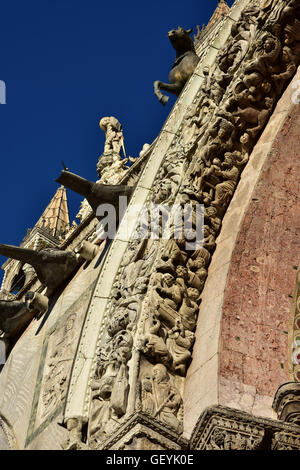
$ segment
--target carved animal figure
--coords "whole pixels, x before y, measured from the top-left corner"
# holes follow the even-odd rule
[[[168,102],[169,98],[161,93],[161,90],[165,90],[178,96],[182,90],[185,84],[193,73],[199,61],[199,58],[196,54],[192,38],[190,36],[193,30],[192,29],[186,30],[179,26],[177,30],[172,30],[167,34],[176,52],[176,58],[170,73],[169,76],[169,84],[158,81],[154,81],[154,93],[162,104],[164,105]]]

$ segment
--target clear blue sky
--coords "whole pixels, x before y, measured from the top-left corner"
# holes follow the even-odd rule
[[[145,142],[151,143],[159,132],[175,100],[171,98],[165,109],[153,95],[153,82],[158,79],[166,81],[174,59],[174,52],[166,34],[169,30],[179,25],[188,28],[208,22],[217,4],[217,0],[171,0],[146,2],[142,1],[58,0],[11,0],[1,4],[0,48],[1,52],[0,80],[5,81],[7,89],[7,105],[0,105],[1,202],[1,230],[0,243],[19,245],[26,233],[27,228],[33,227],[57,189],[56,179],[61,172],[61,160],[65,161],[70,170],[90,180],[97,180],[96,167],[98,156],[103,152],[104,136],[98,125],[100,118],[107,115],[115,115],[123,125],[127,153],[136,157]],[[68,191],[68,196],[71,220],[76,216],[82,198]],[[0,257],[1,264],[5,259]]]

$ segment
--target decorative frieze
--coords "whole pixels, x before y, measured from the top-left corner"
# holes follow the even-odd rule
[[[189,448],[192,450],[288,450],[286,449],[300,450],[300,435],[297,426],[270,419],[257,417],[245,412],[222,406],[213,406],[206,409],[200,417],[193,431],[190,441]]]
[[[300,39],[296,33],[300,10],[295,1],[269,3],[262,8],[258,2],[250,2],[236,23],[231,19],[231,35],[217,55],[214,65],[208,70],[200,60],[193,76],[181,94],[143,170],[131,203],[140,202],[148,211],[153,203],[191,205],[194,217],[197,204],[204,205],[204,242],[202,248],[191,251],[186,249],[184,240],[161,240],[154,243],[136,239],[136,231],[132,231],[126,240],[116,237],[99,278],[96,292],[102,299],[103,309],[99,326],[97,349],[90,372],[88,388],[79,412],[89,416],[89,441],[91,446],[100,448],[109,435],[115,433],[131,413],[140,410],[151,415],[155,422],[166,422],[162,409],[167,408],[169,424],[179,435],[182,430],[180,426],[184,380],[191,355],[200,297],[223,218],[239,180],[242,171],[251,156],[251,152],[278,100],[300,61]],[[236,429],[231,419],[211,422],[211,433],[200,445],[206,447],[257,449],[263,438],[263,428],[255,426],[245,429],[242,424]],[[71,418],[76,409],[75,389],[79,382],[75,366],[66,411],[66,419]],[[115,250],[119,244],[119,266],[110,269],[109,259],[115,259]],[[159,386],[154,371],[159,369],[164,378]],[[181,122],[175,125],[171,118],[181,111]],[[165,403],[158,398],[163,387],[166,392]],[[192,97],[191,88],[198,81],[198,89]],[[108,272],[114,273],[114,277],[104,284]],[[182,104],[188,95],[191,99],[184,110]],[[94,315],[91,307],[87,317],[88,321]],[[117,401],[115,395],[117,383],[120,391]],[[136,213],[137,229],[142,226]],[[158,150],[165,149],[164,159]]]

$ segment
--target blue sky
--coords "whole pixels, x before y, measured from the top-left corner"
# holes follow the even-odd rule
[[[188,28],[208,22],[217,4],[217,0],[172,0],[145,2],[141,1],[57,0],[11,0],[1,4],[0,48],[1,52],[0,79],[5,81],[7,89],[7,105],[0,105],[1,205],[1,232],[0,243],[19,245],[26,233],[27,228],[33,227],[57,189],[55,181],[61,170],[61,159],[74,172],[90,180],[97,180],[96,167],[98,156],[103,152],[104,134],[98,127],[100,117],[114,115],[123,125],[126,150],[129,155],[137,156],[145,142],[151,143],[159,132],[174,102],[175,96],[164,108],[153,95],[153,82],[158,79],[166,81],[175,56],[167,35],[169,30],[179,25]],[[82,197],[68,191],[68,197],[71,219],[75,217]],[[5,259],[0,257],[1,264]]]

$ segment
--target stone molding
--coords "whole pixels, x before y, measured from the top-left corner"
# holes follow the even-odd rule
[[[300,424],[300,383],[296,382],[288,382],[290,383],[283,384],[277,391],[274,398],[273,407],[279,419],[289,423]]]
[[[167,450],[184,450],[188,448],[188,442],[174,431],[173,429],[155,420],[150,416],[141,412],[137,412],[128,417],[113,434],[110,438],[104,441],[99,448],[99,450],[123,450],[136,439],[140,439],[145,438],[153,444]]]
[[[300,450],[300,427],[293,424],[288,424],[278,421],[265,418],[259,418],[245,412],[217,405],[208,408],[202,413],[193,431],[190,442],[190,450],[278,450],[290,447],[294,449]]]
[[[16,438],[12,429],[12,427],[3,416],[2,417],[0,413],[0,427],[6,437],[8,443],[11,450],[17,450],[18,448]]]

